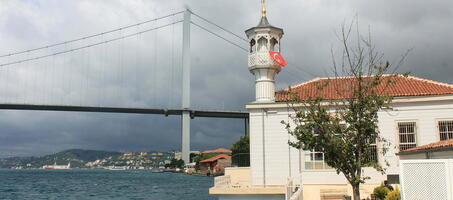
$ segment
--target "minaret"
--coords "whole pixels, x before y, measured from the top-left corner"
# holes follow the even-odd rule
[[[262,0],[262,14],[261,19],[258,25],[245,31],[250,44],[250,50],[248,58],[248,64],[249,70],[255,77],[255,86],[256,98],[255,103],[270,103],[275,101],[275,75],[279,73],[281,69],[280,65],[274,61],[269,52],[270,51],[280,52],[280,41],[283,35],[283,29],[272,26],[267,21],[265,0]]]

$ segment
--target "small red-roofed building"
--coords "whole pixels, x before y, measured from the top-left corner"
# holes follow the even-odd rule
[[[444,140],[412,148],[399,152],[399,156],[401,160],[416,159],[453,159],[453,139],[448,139],[450,140]]]
[[[200,161],[199,164],[200,168],[199,173],[206,175],[220,175],[224,174],[225,170],[225,167],[227,167],[231,166],[231,156],[223,154],[221,154],[211,158]]]
[[[400,159],[399,163],[400,173],[401,194],[404,199],[442,199],[453,200],[453,183],[450,181],[453,180],[453,138],[415,147],[401,151],[398,154]]]

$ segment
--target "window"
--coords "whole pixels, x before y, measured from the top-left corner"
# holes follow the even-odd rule
[[[376,143],[372,143],[374,144],[370,144],[370,151],[371,153],[370,160],[368,161],[373,162],[377,163],[378,161],[378,151]]]
[[[277,40],[274,38],[272,38],[270,42],[272,43],[270,43],[271,45],[271,51],[278,51],[279,53],[280,49],[279,44]]]
[[[255,53],[256,49],[256,43],[254,39],[253,38],[250,42],[250,53]]]
[[[400,122],[398,123],[399,143],[399,149],[400,151],[416,147],[416,122]]]
[[[259,39],[258,40],[258,51],[263,52],[263,51],[267,52],[268,50],[268,40],[266,38],[262,37]]]
[[[378,161],[378,150],[377,146],[376,139],[372,139],[374,140],[371,140],[369,148],[370,155],[365,159],[366,164],[367,163],[377,163]]]
[[[305,151],[305,169],[309,170],[324,169],[331,169],[331,167],[327,165],[324,161],[324,153],[317,151],[311,150],[313,151]]]
[[[453,121],[439,121],[438,123],[438,127],[440,136],[440,140],[444,140],[453,139]]]

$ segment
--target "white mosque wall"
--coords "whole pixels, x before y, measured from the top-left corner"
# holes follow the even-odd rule
[[[288,121],[288,111],[286,110],[274,110],[266,112],[262,110],[251,110],[250,117],[250,136],[252,183],[254,185],[285,185],[288,177],[295,176],[299,174],[301,168],[301,164],[300,160],[301,156],[299,150],[289,146],[288,141],[290,138],[281,121],[283,120]],[[263,121],[264,123],[264,139],[263,136]]]
[[[285,108],[270,108],[266,109],[250,109],[250,138],[252,185],[285,185],[288,177],[302,175],[302,179],[306,184],[325,183],[326,180],[336,184],[344,184],[345,180],[342,175],[338,175],[332,170],[313,171],[304,169],[304,152],[291,147],[287,144],[290,138],[281,121],[289,121],[288,114],[294,112]],[[380,134],[390,142],[390,147],[388,151],[384,156],[380,156],[379,160],[384,167],[385,165],[385,160],[391,165],[387,167],[387,174],[399,174],[398,163],[399,159],[396,154],[398,151],[398,135],[397,122],[416,122],[417,134],[417,146],[428,144],[440,140],[438,130],[437,124],[439,120],[453,120],[453,101],[437,102],[398,103],[394,105],[392,111],[381,111],[378,113]],[[374,177],[366,183],[380,183],[386,177],[373,169],[364,168],[365,175]],[[263,121],[264,123],[264,140],[263,137]],[[378,144],[378,148],[382,144]]]
[[[303,170],[301,174],[302,179],[301,180],[302,184],[306,185],[308,184],[325,185],[329,185],[348,184],[347,180],[342,173],[338,174],[333,170]],[[366,168],[362,168],[364,176],[370,177],[365,182],[365,184],[374,184],[378,185],[382,183],[382,181],[386,180],[386,176],[380,172],[379,172],[373,168],[369,167],[364,167]]]
[[[391,145],[386,154],[380,158],[381,165],[385,165],[384,159],[390,164],[387,170],[387,174],[399,174],[399,167],[398,169],[399,157],[395,154],[399,152],[398,147],[398,122],[416,122],[417,135],[416,141],[418,146],[424,145],[435,142],[440,141],[440,137],[438,129],[438,121],[447,120],[453,120],[453,101],[443,101],[439,102],[402,103],[393,105],[393,111],[379,111],[379,127],[381,136],[386,138]]]

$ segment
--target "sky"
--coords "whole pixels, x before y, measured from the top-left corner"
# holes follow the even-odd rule
[[[271,24],[284,29],[285,34],[281,46],[283,55],[289,64],[276,77],[277,90],[318,77],[332,76],[332,52],[341,52],[341,44],[337,36],[342,25],[358,19],[358,28],[361,34],[370,35],[377,50],[383,53],[385,60],[395,63],[409,50],[403,64],[398,68],[398,72],[409,72],[414,76],[453,84],[453,25],[453,1],[439,0],[426,1],[420,0],[349,0],[345,1],[327,0],[268,0],[268,18]],[[171,26],[91,48],[29,62],[0,67],[0,103],[21,103],[163,108],[179,108],[181,104],[181,22]],[[243,37],[245,30],[258,24],[260,16],[260,0],[127,0],[80,0],[76,1],[62,0],[3,0],[0,5],[0,55],[35,48],[103,32],[178,12],[188,7],[195,13]],[[73,148],[122,151],[181,150],[180,120],[179,116],[90,113],[22,111],[4,111],[0,112],[0,157],[42,155]],[[191,100],[192,108],[215,110],[244,110],[244,105],[254,100],[254,79],[247,69],[247,53],[236,47],[193,25],[191,31]],[[203,150],[230,146],[244,134],[244,121],[239,119],[222,119],[196,118],[191,121],[191,150]],[[77,42],[15,56],[1,57],[0,64],[62,51],[123,36],[181,20],[181,14],[168,18]],[[193,21],[245,48],[247,43],[193,16]]]

